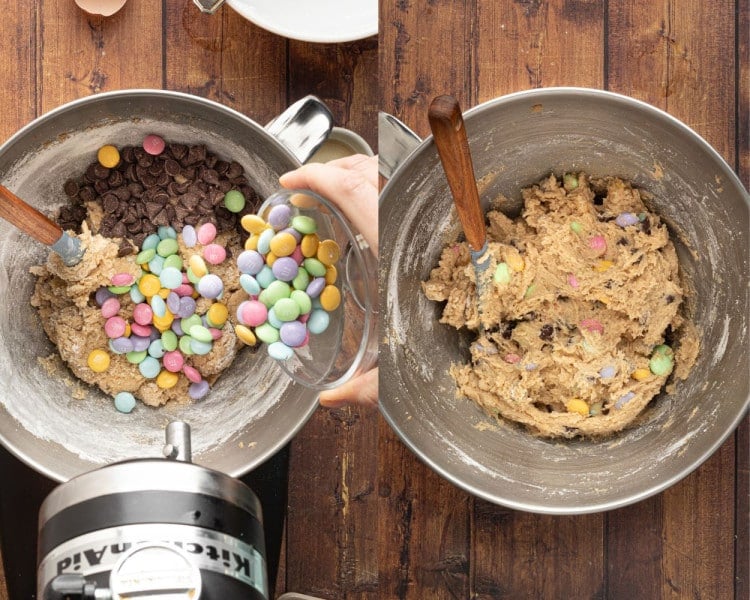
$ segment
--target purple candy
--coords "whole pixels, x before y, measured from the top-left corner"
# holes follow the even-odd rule
[[[205,380],[199,381],[201,382],[193,383],[189,386],[188,391],[189,396],[194,400],[198,400],[205,396],[209,390],[209,383]]]
[[[130,338],[133,346],[133,351],[138,352],[142,351],[147,350],[150,344],[151,340],[149,337],[138,336],[133,334]]]
[[[634,225],[639,223],[639,220],[636,214],[627,212],[623,212],[618,215],[615,220],[615,223],[619,226],[623,228]]]
[[[246,274],[255,275],[262,269],[265,263],[262,255],[258,252],[254,250],[245,250],[239,254],[236,261],[239,271]]]
[[[615,408],[621,409],[631,400],[635,397],[635,392],[629,391],[620,397],[615,404]]]
[[[272,271],[274,275],[278,280],[286,282],[292,281],[297,275],[299,267],[296,261],[290,257],[281,257],[276,259],[272,266]]]
[[[201,278],[198,282],[197,287],[199,294],[206,298],[211,299],[217,298],[223,292],[223,282],[217,275],[209,273]]]
[[[187,296],[180,298],[180,305],[178,311],[173,313],[180,318],[187,318],[191,316],[195,312],[196,308],[196,303],[194,299],[189,296]]]
[[[166,302],[168,308],[172,314],[176,314],[180,309],[180,297],[177,293],[172,291],[167,297]]]
[[[280,204],[273,207],[268,213],[267,222],[277,231],[288,226],[291,215],[291,210],[289,206],[282,204]]]
[[[120,337],[110,341],[111,346],[114,351],[122,354],[130,352],[134,350],[134,345],[133,341],[129,338],[125,337]]]
[[[196,231],[193,226],[189,225],[185,225],[182,231],[182,236],[183,242],[187,248],[191,248],[195,246],[197,242],[197,235]]]
[[[115,297],[116,296],[105,287],[100,287],[95,294],[95,301],[100,308],[107,299]]]
[[[326,286],[326,282],[324,277],[316,277],[310,282],[305,291],[310,298],[317,298],[325,287]]]
[[[300,347],[304,342],[306,337],[307,329],[305,325],[299,321],[290,321],[283,324],[280,329],[280,337],[282,342],[288,346],[293,347]]]
[[[300,232],[293,228],[289,227],[282,230],[280,233],[288,233],[292,235],[295,239],[298,244],[299,244],[302,238],[302,234]]]
[[[183,336],[184,334],[179,320],[174,320],[171,326],[171,330],[178,336]]]
[[[161,338],[161,332],[153,326],[149,335],[149,338],[152,342],[156,340]]]

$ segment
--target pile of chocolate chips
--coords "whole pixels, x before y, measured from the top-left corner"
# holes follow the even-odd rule
[[[156,232],[159,226],[171,225],[179,232],[187,223],[194,226],[209,222],[213,223],[219,231],[239,230],[239,220],[244,214],[253,213],[259,204],[259,198],[249,184],[240,163],[224,161],[208,151],[205,145],[187,145],[169,142],[159,156],[149,155],[142,147],[125,146],[120,151],[121,160],[117,167],[109,169],[96,162],[92,163],[79,180],[70,179],[64,183],[64,190],[72,203],[61,208],[57,221],[61,228],[81,233],[81,224],[87,216],[86,202],[98,202],[103,210],[103,216],[98,233],[106,237],[127,239],[139,248],[147,235]],[[232,213],[223,206],[223,197],[231,189],[239,190],[246,198],[246,205],[240,213]],[[133,251],[129,243],[121,246],[121,255]]]

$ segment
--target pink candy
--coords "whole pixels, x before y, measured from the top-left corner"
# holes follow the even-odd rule
[[[138,336],[147,337],[151,335],[152,329],[150,325],[144,325],[136,323],[132,323],[131,326],[132,333]]]
[[[589,247],[596,252],[597,255],[602,255],[606,252],[607,244],[604,236],[596,235],[589,238],[588,243]]]
[[[223,334],[222,331],[216,328],[208,328],[209,332],[210,332],[213,339],[213,340],[217,340],[221,338]]]
[[[249,300],[241,303],[237,310],[237,317],[241,324],[253,327],[258,326],[266,321],[268,312],[266,306],[262,303],[256,300]]]
[[[603,335],[603,326],[599,320],[588,318],[583,320],[579,323],[581,328],[590,332],[595,332]]]
[[[202,380],[202,376],[200,374],[195,368],[188,365],[184,364],[182,368],[182,371],[185,375],[187,379],[193,383],[198,383]]]
[[[302,253],[301,247],[298,244],[295,248],[295,249],[291,255],[290,255],[292,259],[294,259],[298,265],[301,265],[305,257]]]
[[[176,350],[165,353],[162,358],[164,368],[168,371],[176,373],[183,370],[184,363],[184,359],[182,355],[179,351]]]
[[[171,291],[175,292],[179,296],[191,296],[194,290],[193,286],[185,283],[184,283]]]
[[[146,136],[143,141],[143,148],[148,154],[153,155],[157,155],[161,154],[164,150],[166,144],[164,140],[159,136],[151,134]]]
[[[107,319],[116,315],[119,311],[121,306],[119,300],[116,298],[112,297],[103,302],[101,309],[101,313],[104,318]]]
[[[211,244],[206,245],[203,251],[202,255],[205,261],[213,265],[217,265],[223,262],[226,258],[226,252],[225,248],[217,244],[209,243]]]
[[[211,223],[206,223],[201,225],[197,231],[197,238],[199,243],[203,245],[207,245],[211,243],[215,238],[217,234],[216,227]]]
[[[505,354],[504,361],[511,364],[515,364],[519,362],[521,358],[518,354],[512,353],[510,353],[506,355]]]
[[[153,311],[149,305],[145,303],[139,303],[134,307],[133,314],[133,318],[136,323],[142,325],[148,325],[152,322],[153,316]]]
[[[133,284],[134,278],[131,274],[127,273],[117,273],[111,277],[111,282],[113,286],[128,286]]]
[[[567,277],[567,281],[569,285],[575,289],[579,288],[579,283],[575,275],[570,273]]]
[[[107,336],[111,339],[122,337],[125,334],[127,327],[126,321],[122,318],[118,316],[112,316],[105,321],[104,329]]]

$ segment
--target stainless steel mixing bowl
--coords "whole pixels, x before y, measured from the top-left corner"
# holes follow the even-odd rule
[[[442,246],[459,232],[451,196],[431,137],[417,145],[394,117],[381,116],[380,138],[381,170],[391,177],[381,196],[380,292],[383,309],[380,354],[381,410],[393,428],[422,460],[455,484],[494,503],[529,511],[562,514],[594,512],[629,504],[659,492],[687,475],[711,455],[732,431],[748,408],[750,288],[749,196],[729,166],[701,137],[671,116],[640,101],[591,89],[549,88],[505,96],[468,110],[465,121],[484,206],[500,193],[514,201],[507,211],[519,210],[521,188],[552,172],[583,171],[596,176],[617,175],[654,194],[653,207],[672,228],[684,272],[695,290],[688,304],[701,335],[702,350],[689,378],[653,401],[640,424],[605,441],[552,441],[537,438],[518,428],[493,421],[469,400],[455,397],[455,386],[447,371],[450,363],[468,360],[468,336],[438,322],[442,306],[427,300],[419,288],[437,262]]]
[[[28,304],[35,281],[28,268],[45,260],[48,250],[2,221],[0,229],[0,440],[11,452],[45,475],[61,482],[106,463],[160,451],[165,423],[179,419],[192,425],[195,463],[232,475],[240,475],[269,457],[292,437],[314,411],[318,394],[291,381],[262,349],[256,355],[244,350],[203,402],[153,409],[141,405],[131,414],[116,413],[110,397],[80,384],[70,372],[45,359],[56,352],[44,334],[36,311]],[[159,90],[129,90],[88,97],[63,106],[32,122],[0,147],[0,181],[29,203],[47,213],[66,201],[62,188],[65,179],[81,174],[103,144],[139,144],[146,134],[156,133],[173,142],[204,143],[216,154],[241,163],[251,184],[262,198],[277,190],[279,175],[298,166],[324,140],[332,125],[329,111],[313,98],[304,99],[279,116],[267,129],[239,113],[214,102],[184,94]]]

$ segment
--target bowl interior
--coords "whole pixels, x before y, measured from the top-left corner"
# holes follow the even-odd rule
[[[443,245],[460,233],[445,178],[431,138],[422,143],[389,181],[381,202],[381,292],[385,306],[381,336],[381,405],[386,418],[419,456],[456,484],[491,501],[520,509],[554,513],[590,512],[623,505],[656,493],[687,474],[710,455],[738,422],[748,404],[748,196],[731,170],[701,138],[671,117],[643,104],[620,96],[592,90],[549,89],[515,94],[469,110],[465,120],[484,207],[501,193],[511,200],[504,208],[510,215],[520,210],[520,189],[553,172],[584,171],[594,176],[617,175],[654,194],[653,208],[670,225],[683,269],[693,291],[688,304],[701,336],[701,354],[688,380],[678,383],[673,394],[663,394],[650,405],[637,426],[604,441],[559,442],[539,439],[511,425],[495,423],[470,401],[455,397],[455,386],[447,371],[450,363],[468,360],[468,336],[438,322],[442,306],[427,300],[419,287],[436,264]]]
[[[52,479],[64,480],[102,464],[128,458],[159,455],[164,439],[164,427],[170,420],[185,420],[191,425],[194,462],[237,476],[258,464],[289,440],[316,407],[316,393],[292,382],[265,352],[242,351],[233,365],[220,377],[204,401],[155,409],[141,405],[131,414],[116,413],[110,397],[81,383],[54,358],[55,350],[42,330],[36,310],[28,304],[35,281],[28,268],[45,261],[49,250],[2,222],[0,226],[0,355],[0,440],[14,453]],[[251,184],[262,198],[277,189],[279,175],[297,166],[291,155],[259,126],[243,116],[218,104],[182,94],[146,90],[104,94],[69,104],[31,123],[0,148],[0,181],[32,205],[49,214],[67,200],[61,188],[67,177],[78,176],[95,157],[97,149],[104,144],[138,145],[146,134],[156,133],[170,141],[192,144],[205,143],[214,154],[241,163]]]

